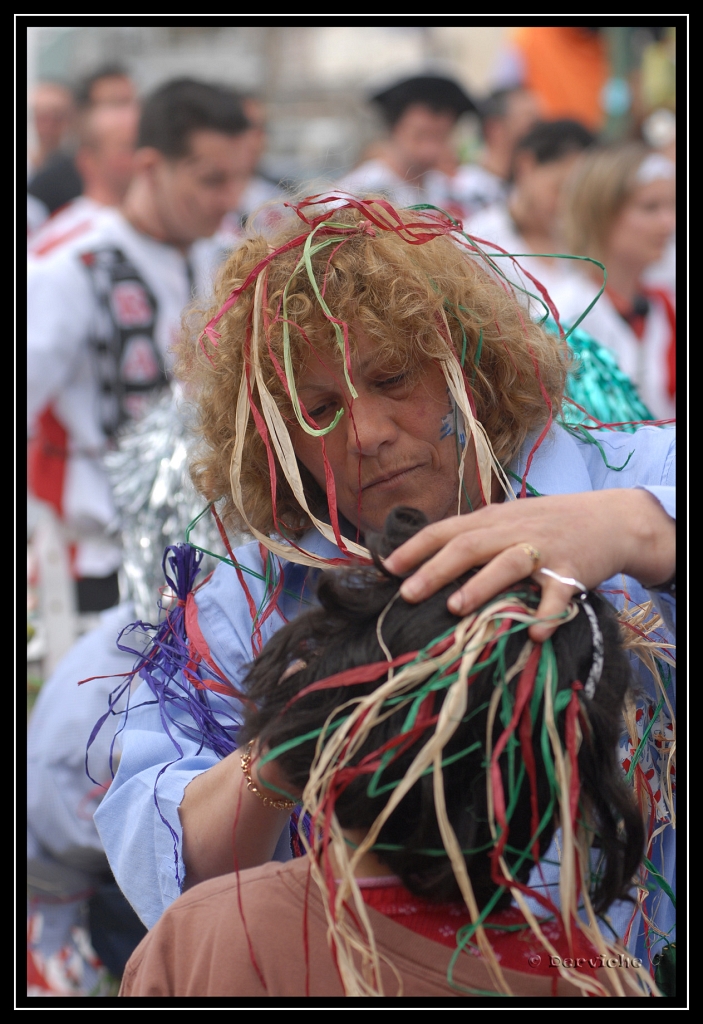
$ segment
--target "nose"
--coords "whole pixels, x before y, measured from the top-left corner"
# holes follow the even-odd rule
[[[346,420],[348,452],[357,456],[376,457],[384,445],[392,444],[398,436],[398,429],[383,397],[360,392],[358,398],[349,403]]]

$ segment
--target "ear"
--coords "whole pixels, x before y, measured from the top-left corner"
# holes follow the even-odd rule
[[[134,174],[141,174],[152,175],[159,167],[165,163],[167,157],[154,147],[149,146],[145,146],[137,149],[134,155]]]

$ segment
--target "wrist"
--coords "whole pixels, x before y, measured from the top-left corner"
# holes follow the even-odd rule
[[[675,592],[676,564],[676,533],[675,520],[671,518],[655,496],[642,487],[629,491],[631,535],[631,553],[624,571],[640,582],[645,589],[666,593]]]

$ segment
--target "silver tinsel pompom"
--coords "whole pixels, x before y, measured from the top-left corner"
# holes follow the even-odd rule
[[[117,449],[106,454],[105,461],[119,518],[115,526],[123,547],[123,562],[120,577],[121,597],[133,600],[137,616],[146,621],[155,621],[165,582],[162,567],[163,550],[169,545],[186,541],[186,529],[207,506],[195,490],[188,474],[189,452],[193,439],[186,421],[187,414],[178,398],[170,394],[163,397],[148,415],[130,426],[119,436]],[[192,530],[189,539],[190,543],[222,556],[227,555],[212,515],[207,511]],[[204,555],[200,580],[217,566],[217,558]],[[230,537],[232,548],[252,540],[247,534]]]

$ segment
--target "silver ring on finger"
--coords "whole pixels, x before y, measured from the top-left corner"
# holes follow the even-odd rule
[[[573,586],[579,590],[579,596],[583,599],[585,599],[587,595],[587,590],[586,586],[575,578],[562,576],[547,568],[542,567],[537,571],[544,574],[567,586]]]

